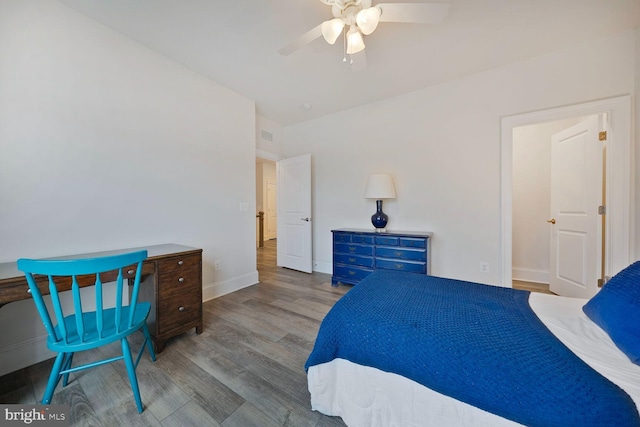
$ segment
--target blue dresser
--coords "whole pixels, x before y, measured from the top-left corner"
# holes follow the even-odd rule
[[[358,229],[333,229],[333,268],[332,285],[336,287],[339,282],[346,284],[356,284],[376,269],[400,270],[420,274],[429,274],[430,266],[430,239],[432,234],[428,232],[387,232],[381,233],[370,230]]]

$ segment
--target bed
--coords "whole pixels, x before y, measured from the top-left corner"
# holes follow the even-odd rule
[[[356,285],[339,300],[323,320],[312,352],[305,364],[312,409],[333,416],[340,416],[348,426],[509,426],[520,425],[543,426],[640,426],[640,365],[640,263],[635,263],[617,275],[591,300],[555,296],[436,277],[378,270]]]

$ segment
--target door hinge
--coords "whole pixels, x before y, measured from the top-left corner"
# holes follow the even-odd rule
[[[601,215],[605,215],[606,213],[606,206],[602,205],[598,206],[598,214]]]
[[[606,131],[602,131],[600,132],[599,133],[599,141],[606,141],[607,139],[607,133]]]
[[[602,278],[598,279],[598,282],[597,280],[598,287],[602,287],[609,281],[611,277],[609,276],[605,276]]]

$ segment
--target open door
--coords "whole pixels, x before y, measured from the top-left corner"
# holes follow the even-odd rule
[[[282,160],[276,162],[277,176],[277,198],[278,202],[277,231],[277,266],[289,268],[308,273],[312,273],[312,236],[311,213],[311,154]]]
[[[552,136],[551,159],[551,216],[548,221],[551,228],[550,290],[556,294],[572,297],[589,298],[597,293],[602,255],[601,237],[602,233],[599,206],[603,204],[603,165],[604,143],[599,140],[599,116],[591,116],[584,121]]]

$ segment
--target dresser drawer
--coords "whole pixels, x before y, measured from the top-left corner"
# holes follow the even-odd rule
[[[376,247],[375,252],[376,257],[392,258],[396,258],[401,260],[405,260],[426,261],[426,250],[415,249],[411,249],[399,247],[394,248],[392,247]]]
[[[375,236],[375,244],[378,245],[394,246],[398,246],[399,241],[398,237],[384,236]]]
[[[334,275],[338,280],[342,279],[346,282],[357,282],[363,279],[370,274],[373,270],[355,266],[334,265]]]
[[[333,231],[333,274],[331,280],[332,286],[337,286],[338,282],[355,285],[377,269],[397,270],[420,274],[429,274],[430,268],[430,247],[431,233],[423,232],[387,232],[381,233],[375,230],[355,229],[338,229]]]
[[[360,234],[353,234],[352,237],[351,242],[353,243],[368,244],[373,244],[374,242],[373,236],[364,235]]]
[[[334,243],[334,252],[337,253],[358,255],[373,256],[374,251],[373,250],[373,246],[356,244]]]
[[[416,262],[393,259],[377,258],[375,260],[375,267],[378,269],[394,270],[405,271],[413,273],[426,274],[426,262]]]
[[[351,265],[357,265],[366,267],[373,268],[374,264],[373,258],[365,256],[335,253],[333,263],[339,263]]]
[[[401,237],[399,240],[399,245],[403,247],[426,248],[427,246],[427,239],[423,238],[415,238]]]
[[[343,233],[334,233],[334,242],[354,243],[367,244],[373,244],[374,240],[373,236],[361,234]]]

